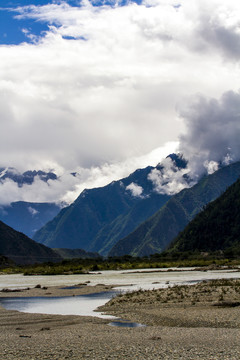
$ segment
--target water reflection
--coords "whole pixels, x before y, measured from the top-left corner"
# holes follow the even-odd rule
[[[33,297],[11,298],[0,298],[0,305],[8,310],[16,310],[21,312],[32,313],[48,314],[69,315],[91,316],[95,316],[108,319],[111,318],[111,319],[115,318],[114,316],[106,315],[95,311],[98,307],[103,305],[114,296],[116,295],[116,292],[112,291],[110,292],[104,292],[100,293],[76,296],[52,297]]]
[[[114,321],[108,324],[108,325],[116,327],[127,327],[131,328],[142,327],[146,327],[146,325],[139,323],[131,322],[129,321],[121,320],[119,321]]]
[[[39,284],[46,287],[55,286],[61,286],[65,288],[75,288],[77,284],[88,284],[88,286],[93,286],[98,284],[113,285],[119,284],[115,291],[98,294],[84,295],[73,297],[68,297],[46,298],[45,297],[33,298],[0,298],[0,305],[8,309],[34,313],[73,315],[90,316],[96,316],[104,318],[109,318],[111,317],[94,311],[99,307],[103,305],[114,296],[119,291],[125,292],[143,289],[164,288],[175,285],[193,284],[203,280],[207,280],[223,278],[240,278],[240,271],[225,270],[201,271],[187,268],[179,271],[173,269],[162,271],[151,269],[135,271],[128,270],[124,271],[102,271],[102,273],[96,273],[81,275],[40,276],[4,275],[0,275],[0,289],[6,288],[11,289],[19,289],[29,287],[33,287]]]

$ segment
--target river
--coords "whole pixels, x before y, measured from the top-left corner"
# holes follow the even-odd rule
[[[88,282],[88,286],[93,286],[99,284],[112,285],[116,285],[115,292],[76,296],[77,297],[45,298],[41,297],[37,298],[5,298],[0,299],[0,305],[8,309],[18,310],[25,312],[54,314],[92,316],[106,317],[106,315],[95,312],[96,308],[104,304],[119,291],[125,292],[141,289],[152,289],[163,288],[175,285],[193,284],[203,280],[208,280],[224,278],[240,278],[240,272],[237,270],[222,270],[202,271],[186,268],[188,269],[166,269],[162,270],[156,269],[149,269],[117,271],[111,271],[91,272],[90,274],[80,275],[30,276],[24,276],[20,274],[14,275],[0,275],[0,290],[5,288],[12,289],[20,289],[29,287],[33,287],[39,284],[46,287],[55,286],[71,286]]]

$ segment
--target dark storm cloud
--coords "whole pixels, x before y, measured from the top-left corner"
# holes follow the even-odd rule
[[[227,27],[217,21],[215,21],[208,17],[204,17],[200,26],[197,30],[196,33],[204,40],[206,48],[211,52],[215,52],[217,49],[223,55],[225,59],[230,60],[235,60],[239,61],[240,53],[240,41],[239,24],[232,25]]]
[[[201,174],[208,165],[214,162],[219,163],[226,163],[232,161],[240,160],[240,93],[239,92],[228,91],[222,95],[220,99],[208,99],[202,96],[197,96],[184,108],[179,111],[186,124],[186,133],[180,137],[180,150],[189,161],[190,166],[192,173],[196,175]]]

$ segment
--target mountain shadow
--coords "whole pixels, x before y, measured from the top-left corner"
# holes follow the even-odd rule
[[[32,240],[22,233],[16,231],[7,225],[0,221],[0,255],[4,256],[12,260],[17,264],[30,264],[46,262],[54,262],[61,261],[61,257],[57,254],[51,249],[47,247]]]

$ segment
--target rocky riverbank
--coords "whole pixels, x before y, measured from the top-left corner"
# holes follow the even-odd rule
[[[132,293],[122,294],[108,302],[105,306],[101,307],[101,311],[118,316],[150,325],[177,327],[201,327],[224,328],[236,328],[240,329],[240,280],[231,280],[226,279],[222,280],[204,281],[196,285],[173,286],[166,289],[148,290],[140,290]]]
[[[240,306],[239,281],[223,281],[225,282],[205,283],[192,286],[149,291],[142,291],[117,297],[100,309],[128,320],[144,323],[149,326],[136,328],[109,327],[109,320],[92,317],[28,314],[0,309],[0,358],[6,360],[56,360],[71,359],[75,360],[86,359],[129,359],[133,360],[170,359],[199,360],[197,359],[240,360]],[[85,291],[100,291],[101,286],[106,290],[105,286],[99,285],[98,289],[82,285],[82,288],[65,290],[54,288],[45,289],[39,288],[27,290],[18,293],[2,292],[0,296],[38,296],[44,293],[48,296],[60,296],[67,291],[69,295],[78,294]]]

